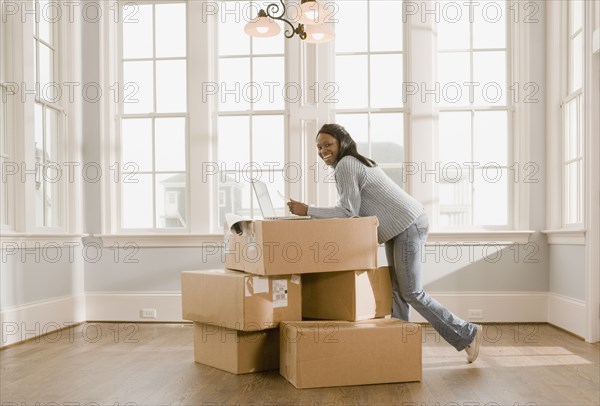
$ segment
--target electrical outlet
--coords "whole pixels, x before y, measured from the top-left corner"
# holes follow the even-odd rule
[[[468,312],[468,318],[471,319],[483,319],[483,311],[480,309],[469,309]]]
[[[156,319],[157,315],[157,313],[156,309],[141,309],[141,318],[151,318]]]

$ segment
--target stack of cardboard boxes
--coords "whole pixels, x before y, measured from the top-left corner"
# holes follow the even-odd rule
[[[226,233],[225,270],[187,271],[182,273],[183,318],[194,321],[194,361],[238,374],[279,368],[281,375],[298,388],[303,388],[415,381],[421,381],[421,326],[383,317],[391,313],[391,286],[388,268],[377,268],[377,219],[373,217],[359,218],[285,221],[254,221],[238,224],[238,233]]]

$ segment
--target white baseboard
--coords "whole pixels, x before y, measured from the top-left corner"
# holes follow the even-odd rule
[[[179,322],[184,321],[182,318],[181,294],[177,292],[146,292],[142,293],[138,292],[88,292],[86,295],[86,306],[87,320],[92,321],[134,321],[157,322]],[[156,318],[145,318],[141,317],[141,309],[156,309]]]
[[[75,324],[80,323],[86,320],[85,311],[85,296],[82,294],[69,296],[59,297],[3,309],[0,313],[0,323],[2,327],[1,347],[41,336],[54,331],[67,328]]]
[[[547,308],[547,292],[472,292],[466,293],[428,292],[431,296],[458,316],[468,321],[477,322],[517,323],[522,322],[546,322],[548,313]],[[413,309],[411,309],[411,321],[420,323],[427,321]],[[481,310],[482,318],[469,318],[469,309]]]
[[[0,347],[28,339],[67,327],[71,324],[86,321],[170,322],[183,322],[181,315],[181,294],[177,292],[95,292],[82,295],[56,298],[1,310],[0,317],[2,325],[2,340]],[[540,292],[472,292],[466,293],[430,292],[430,295],[460,317],[473,322],[501,322],[512,323],[547,322],[580,336],[585,336],[586,320],[585,302],[552,293]],[[141,318],[141,309],[156,309],[156,318]],[[411,310],[411,322],[426,322],[419,314]],[[469,309],[481,310],[482,318],[469,318]]]
[[[575,299],[554,293],[547,293],[548,299],[548,307],[547,322],[570,332],[581,337],[586,337],[587,323],[586,303],[582,300]]]

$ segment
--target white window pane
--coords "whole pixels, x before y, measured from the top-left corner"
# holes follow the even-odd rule
[[[570,33],[572,34],[581,28],[583,24],[583,18],[584,0],[569,0],[570,10],[571,24],[571,29]]]
[[[153,228],[153,194],[152,175],[136,174],[132,175],[124,175],[121,182],[122,186],[122,194],[121,199],[122,205],[121,222],[123,228]]]
[[[252,120],[253,124],[252,136],[253,142],[253,162],[265,169],[269,168],[264,163],[275,164],[275,169],[282,169],[285,163],[284,156],[284,120],[281,114],[276,116],[254,116]]]
[[[338,9],[333,18],[338,21],[334,24],[336,36],[335,43],[335,52],[362,52],[367,50],[367,2],[364,0],[353,0],[351,1],[337,1],[336,4]]]
[[[578,192],[577,196],[578,204],[577,219],[577,223],[581,223],[583,221],[584,205],[584,170],[583,161],[582,159],[578,161],[578,173],[577,177],[578,183]]]
[[[155,118],[155,165],[156,171],[185,171],[186,167],[186,123],[185,118]]]
[[[437,26],[437,42],[439,50],[451,50],[466,49],[470,48],[470,28],[469,7],[462,2],[436,2],[437,6],[443,13],[440,10],[441,16],[440,20]]]
[[[479,1],[479,5],[475,9],[473,23],[473,44],[474,48],[506,48],[506,19],[507,13],[504,1],[490,0],[483,1]]]
[[[142,61],[140,62],[126,62],[123,64],[124,76],[124,99],[123,108],[125,114],[148,113],[154,111],[154,95],[153,72],[153,63],[150,61]]]
[[[241,173],[232,172],[219,176],[219,208],[217,218],[217,229],[221,229],[225,223],[225,213],[233,213],[242,216],[251,216],[250,204],[253,193],[249,180],[244,178]]]
[[[51,44],[53,43],[52,32],[52,25],[51,21],[56,21],[57,16],[56,12],[61,9],[56,4],[52,4],[47,0],[39,0],[39,2],[36,2],[36,11],[38,19],[35,21],[39,21],[38,30],[38,34],[39,38]]]
[[[403,127],[403,114],[399,113],[387,113],[383,114],[371,114],[371,155],[372,159],[379,163],[402,163],[404,160],[404,145],[403,138],[404,134]]]
[[[583,47],[582,40],[583,34],[579,33],[572,41],[571,59],[570,70],[571,68],[570,75],[571,91],[576,91],[582,87],[583,65]]]
[[[439,105],[462,106],[469,104],[469,88],[464,85],[465,82],[471,82],[470,75],[470,60],[469,53],[465,52],[456,52],[452,53],[442,53],[438,55],[438,66],[439,90]]]
[[[37,163],[43,164],[44,148],[44,143],[43,109],[41,104],[35,103],[34,115],[35,127],[34,131],[35,143],[35,158]]]
[[[8,181],[4,182],[4,181],[0,183],[0,205],[1,225],[9,225],[9,218],[8,214],[9,208],[9,196],[8,185],[11,180],[8,177]],[[2,170],[2,177],[7,176],[3,173],[7,161],[4,157],[0,157],[0,163]]]
[[[156,96],[157,112],[164,113],[187,112],[186,71],[186,60],[170,60],[168,61],[156,61]]]
[[[370,35],[371,51],[401,51],[403,48],[403,28],[402,24],[398,24],[398,20],[403,14],[402,5],[402,1],[376,0],[369,1],[370,12],[370,27],[371,31]]]
[[[346,129],[357,145],[358,152],[366,157],[370,157],[369,146],[369,131],[368,114],[336,114],[336,123],[341,125]]]
[[[474,135],[473,139],[474,149],[474,161],[479,162],[483,165],[490,163],[495,163],[502,166],[506,166],[508,161],[508,119],[506,111],[496,111],[492,112],[476,112],[474,119]]]
[[[579,203],[578,201],[580,196],[578,190],[578,162],[574,162],[566,166],[565,171],[565,201],[566,205],[565,210],[565,223],[570,224],[578,222],[578,209]]]
[[[583,111],[584,113],[583,102],[581,94],[578,98],[579,101],[578,106],[578,110],[579,116],[578,114],[579,129],[577,133],[578,143],[578,156],[583,158],[584,152],[584,139],[583,134],[584,130]]]
[[[44,168],[44,174],[43,179],[45,195],[45,227],[57,227],[61,226],[61,219],[60,214],[62,201],[60,191],[61,190],[59,181],[60,176],[57,170],[56,166],[50,165]]]
[[[0,100],[3,100],[0,103],[0,156],[3,156],[8,153],[7,142],[7,115],[8,101],[6,98],[6,92],[4,87],[0,85]],[[4,100],[7,100],[5,103]]]
[[[578,120],[577,103],[577,99],[573,99],[567,103],[565,107],[567,116],[566,120],[565,147],[565,160],[575,159],[578,155],[578,147],[577,143],[578,139]]]
[[[185,173],[171,173],[165,174],[157,175],[155,188],[156,192],[156,228],[182,228],[187,226],[186,203],[186,177]]]
[[[220,170],[240,170],[249,164],[250,158],[250,137],[249,118],[245,116],[237,117],[219,117],[218,126],[218,166]]]
[[[136,167],[138,171],[145,172],[152,171],[152,119],[123,119],[121,129],[121,160],[120,164],[121,168],[127,167],[130,168]],[[133,164],[134,166],[128,165]]]
[[[45,155],[44,159],[48,162],[60,162],[60,158],[58,155],[58,113],[55,109],[47,108],[45,110],[46,115],[45,120],[46,131],[45,132]]]
[[[439,117],[438,157],[442,166],[451,163],[461,166],[466,162],[472,161],[471,154],[471,112],[440,112]]]
[[[40,95],[48,100],[52,101],[56,99],[55,90],[54,65],[54,51],[45,45],[40,43],[39,46],[39,77]]]
[[[474,89],[474,103],[477,105],[506,105],[507,101],[506,70],[506,52],[477,52],[473,54],[474,82],[479,83]]]
[[[177,4],[157,4],[155,8],[156,14],[156,57],[182,57],[186,56],[186,6],[184,2]]]
[[[227,3],[221,3],[219,18],[218,19],[218,51],[219,55],[246,55],[250,53],[250,47],[251,37],[247,36],[244,31],[244,27],[248,21],[241,12],[228,13],[224,12],[225,7],[227,7]]]
[[[149,58],[153,57],[153,13],[151,5],[141,5],[134,3],[126,3],[122,9],[123,22],[122,26],[123,34],[122,44],[123,48],[123,58],[127,59],[138,58]]]
[[[371,55],[371,107],[377,108],[396,107],[401,107],[403,104],[402,93],[403,71],[403,59],[402,55]]]
[[[250,109],[251,92],[250,79],[250,63],[249,58],[232,58],[230,59],[221,59],[219,62],[219,78],[218,87],[219,111],[244,111]]]
[[[336,56],[335,82],[339,88],[337,95],[337,109],[352,108],[363,108],[368,106],[368,72],[367,68],[368,62],[366,56]]]
[[[253,102],[253,108],[256,110],[277,110],[284,109],[285,70],[283,57],[262,57],[253,59],[253,85],[249,87],[248,95]]]
[[[36,226],[41,227],[45,226],[45,222],[44,215],[45,217],[44,208],[44,184],[40,179],[40,182],[36,182],[35,200],[36,212]]]
[[[479,225],[504,225],[508,224],[508,200],[507,171],[494,166],[490,166],[481,170],[476,170],[474,178],[474,224]]]
[[[438,188],[438,205],[439,209],[438,216],[438,224],[441,226],[446,226],[450,227],[472,225],[472,207],[472,185],[469,181],[468,172],[460,168],[447,168],[447,170],[442,171]]]

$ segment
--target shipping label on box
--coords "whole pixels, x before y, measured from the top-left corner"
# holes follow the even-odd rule
[[[421,329],[419,325],[394,319],[376,319],[367,321],[353,322],[327,321],[282,322],[280,326],[280,374],[297,388],[309,388],[401,382],[421,381],[422,377],[422,346]]]
[[[302,276],[302,318],[316,319],[356,321],[382,317],[391,314],[392,306],[391,280],[388,266],[375,269],[313,274],[306,274]]]
[[[279,332],[278,328],[265,330],[248,332],[228,329],[217,326],[194,322],[194,358],[195,362],[221,369],[232,373],[239,374],[277,369],[279,365]]]
[[[377,217],[284,221],[253,221],[240,228],[241,235],[227,233],[225,246],[225,264],[227,268],[262,275],[280,275],[338,271],[377,268]]]
[[[182,293],[182,318],[188,320],[220,326],[232,329],[248,331],[267,329],[277,327],[281,320],[301,320],[301,281],[298,275],[260,276],[229,270],[209,270],[207,271],[185,271],[181,273]]]

